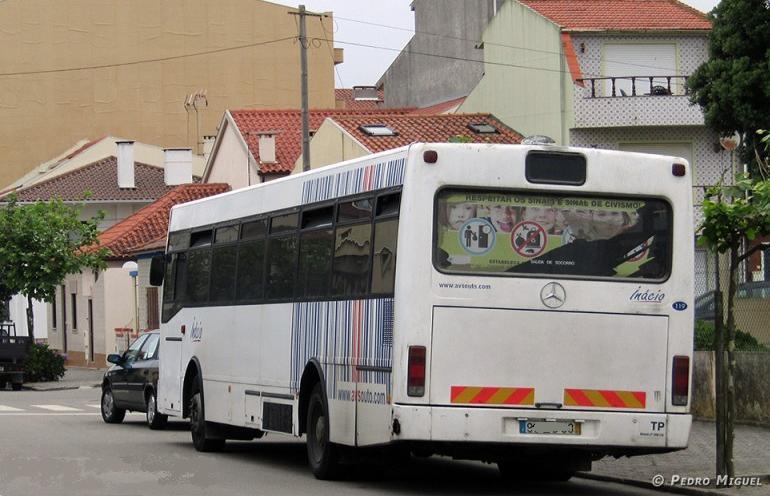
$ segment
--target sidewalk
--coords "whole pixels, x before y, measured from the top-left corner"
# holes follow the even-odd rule
[[[59,381],[49,382],[25,383],[23,388],[38,391],[46,391],[70,389],[77,389],[83,387],[89,388],[94,387],[99,387],[106,369],[93,369],[77,367],[68,367],[63,378]]]
[[[687,494],[716,494],[734,496],[765,496],[770,494],[770,428],[736,425],[734,445],[736,476],[760,476],[763,485],[718,489],[715,485],[716,436],[714,422],[695,421],[692,426],[688,449],[672,453],[616,459],[606,458],[594,463],[592,472],[580,476],[619,481],[651,487],[654,475],[663,475],[665,482],[662,490],[671,490],[672,476],[710,478],[711,486],[675,485],[674,489]]]

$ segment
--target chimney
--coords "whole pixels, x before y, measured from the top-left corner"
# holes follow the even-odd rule
[[[203,143],[202,141],[203,147],[202,154],[204,161],[208,161],[210,155],[214,145],[216,139],[216,135],[207,135],[203,137]]]
[[[117,141],[117,172],[118,188],[135,188],[135,175],[134,152],[134,141]]]
[[[259,157],[261,163],[276,163],[275,132],[263,132],[258,134],[259,138]]]
[[[172,186],[176,185],[192,183],[192,148],[169,148],[164,150],[165,155],[164,172],[164,178],[166,185]]]

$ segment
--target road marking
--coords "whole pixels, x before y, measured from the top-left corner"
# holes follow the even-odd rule
[[[66,406],[58,405],[31,405],[32,407],[59,412],[76,412],[83,411],[80,409]]]
[[[86,404],[87,407],[95,408],[100,409],[101,407],[101,405],[97,404]]]
[[[0,412],[21,412],[25,410],[17,408],[3,405],[0,405]]]

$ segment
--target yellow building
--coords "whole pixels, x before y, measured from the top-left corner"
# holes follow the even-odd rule
[[[11,0],[0,2],[0,119],[0,189],[79,140],[111,135],[130,136],[136,140],[168,147],[188,146],[199,152],[203,136],[216,134],[217,124],[226,108],[298,108],[300,104],[300,78],[299,51],[295,9],[259,0]],[[310,106],[314,108],[333,108],[335,104],[333,65],[342,55],[330,43],[314,42],[308,48]],[[307,18],[308,37],[332,40],[333,23],[331,16]],[[197,100],[187,97],[200,91]]]

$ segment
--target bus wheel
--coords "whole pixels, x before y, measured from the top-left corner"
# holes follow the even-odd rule
[[[315,477],[322,480],[329,480],[334,478],[337,474],[339,466],[337,447],[329,441],[329,430],[328,409],[321,385],[319,382],[314,388],[309,401],[307,417],[307,453],[310,466]]]
[[[193,394],[190,405],[190,421],[192,440],[196,450],[202,452],[212,452],[221,450],[224,447],[225,439],[207,437],[207,430],[204,407],[203,398],[199,388],[193,392]]]

